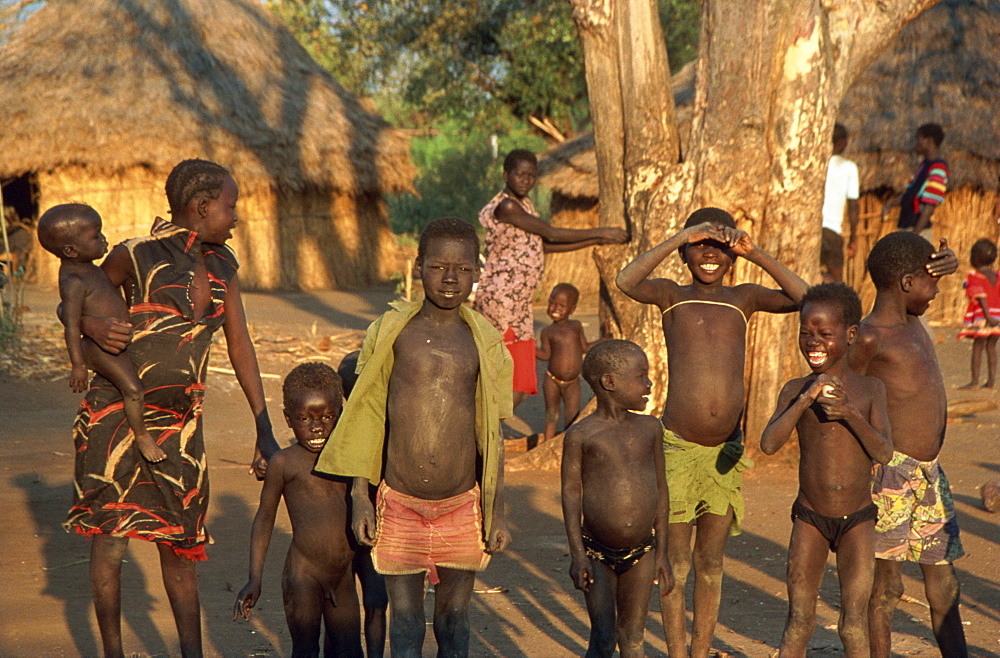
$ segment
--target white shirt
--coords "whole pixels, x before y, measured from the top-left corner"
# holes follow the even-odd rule
[[[833,155],[829,163],[825,187],[824,203],[822,212],[823,226],[841,234],[846,202],[849,199],[855,200],[859,198],[859,177],[857,165],[853,162],[839,155]]]

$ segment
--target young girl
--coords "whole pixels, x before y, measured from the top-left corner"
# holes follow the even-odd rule
[[[747,320],[754,311],[785,313],[795,311],[807,288],[804,281],[755,245],[746,233],[737,229],[731,214],[716,208],[704,208],[692,213],[679,233],[637,257],[617,275],[617,287],[634,300],[661,308],[671,386],[663,414],[666,473],[670,491],[669,558],[677,585],[661,608],[670,656],[707,657],[710,649],[720,603],[724,546],[729,534],[738,534],[743,513],[740,472],[752,464],[743,455],[741,421],[744,399],[744,372]],[[723,281],[738,255],[763,268],[783,289],[774,291],[753,283],[727,287]],[[685,286],[669,279],[649,278],[656,267],[677,249],[693,277],[691,283]],[[689,655],[686,644],[685,583],[693,565],[695,575],[692,641]]]
[[[993,388],[997,362],[997,342],[1000,335],[1000,289],[997,272],[993,267],[997,254],[997,245],[989,239],[980,239],[971,247],[970,260],[973,268],[963,285],[966,295],[970,300],[964,316],[964,326],[958,334],[958,338],[973,338],[973,346],[971,364],[971,382],[959,388],[966,389],[978,385],[982,352],[986,350],[988,370],[984,388]]]

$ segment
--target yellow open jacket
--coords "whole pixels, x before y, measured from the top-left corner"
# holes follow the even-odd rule
[[[392,309],[384,314],[369,327],[362,346],[357,368],[359,377],[330,438],[319,456],[315,468],[317,472],[346,477],[364,477],[376,485],[382,478],[384,442],[387,434],[386,417],[388,385],[394,362],[393,345],[400,332],[419,311],[423,302],[400,302],[391,303]],[[480,366],[476,392],[476,434],[482,469],[477,475],[481,490],[481,503],[486,539],[491,531],[498,473],[503,447],[500,424],[502,419],[512,415],[512,360],[499,332],[480,314],[463,305],[459,310],[461,317],[469,326],[479,353]]]

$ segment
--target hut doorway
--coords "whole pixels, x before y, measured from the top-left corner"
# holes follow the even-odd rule
[[[30,256],[34,242],[33,234],[38,215],[38,188],[36,175],[28,173],[0,182],[2,194],[3,226],[6,231],[6,241],[0,241],[0,258],[7,274],[16,274],[25,275],[29,268]],[[10,254],[5,253],[5,243],[10,250]]]
[[[8,207],[13,207],[21,220],[34,225],[38,215],[38,190],[36,177],[31,172],[2,182],[2,189],[3,206]]]

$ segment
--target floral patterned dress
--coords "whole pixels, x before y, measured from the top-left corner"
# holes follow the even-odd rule
[[[171,545],[176,554],[194,560],[205,560],[204,543],[211,541],[204,524],[209,497],[209,485],[201,413],[212,333],[224,325],[226,287],[235,275],[239,264],[227,246],[201,244],[212,295],[204,316],[195,322],[190,293],[197,257],[196,234],[159,218],[151,235],[123,242],[131,257],[135,276],[130,302],[130,319],[135,329],[127,353],[135,365],[145,389],[145,421],[148,429],[168,456],[163,462],[149,463],[141,456],[123,412],[122,396],[115,386],[99,375],[95,377],[75,419],[73,434],[76,452],[74,501],[63,527],[85,535],[102,533],[118,537],[132,537]]]

